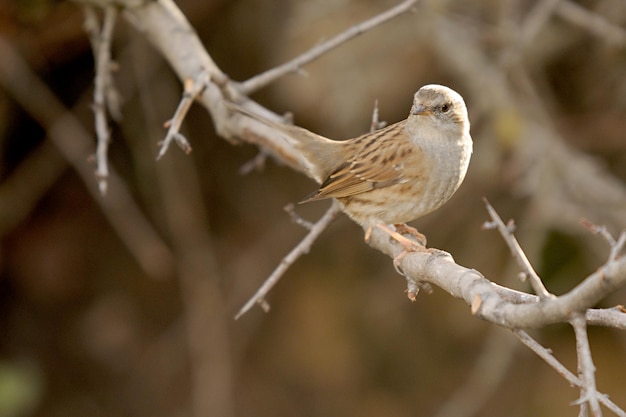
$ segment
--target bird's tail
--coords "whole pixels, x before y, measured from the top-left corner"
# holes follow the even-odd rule
[[[341,163],[342,147],[342,141],[334,141],[295,125],[291,125],[272,120],[253,112],[242,106],[227,101],[226,105],[229,110],[249,117],[277,131],[280,135],[287,143],[295,148],[302,157],[302,163],[309,175],[319,183],[321,183],[329,176],[333,169]]]

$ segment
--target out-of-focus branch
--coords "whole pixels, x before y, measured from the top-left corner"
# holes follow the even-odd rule
[[[557,14],[566,21],[579,26],[587,30],[591,33],[599,37],[605,41],[619,47],[626,47],[626,30],[610,22],[601,16],[586,9],[570,0],[560,0],[556,10]]]
[[[0,204],[0,236],[4,236],[30,215],[32,211],[41,198],[58,179],[61,174],[67,170],[68,164],[58,152],[50,141],[46,141],[27,156],[13,172],[10,176],[0,183],[0,200],[11,204]]]
[[[490,397],[495,394],[499,386],[506,378],[512,362],[518,350],[519,344],[507,333],[496,327],[492,327],[483,344],[481,352],[474,364],[467,378],[463,383],[452,395],[442,402],[442,406],[433,417],[469,417],[480,415],[480,410]]]
[[[106,198],[102,197],[93,180],[93,171],[86,158],[92,151],[93,138],[80,123],[63,105],[41,81],[8,41],[0,37],[0,55],[3,59],[0,63],[0,83],[28,113],[46,129],[48,136],[63,156],[74,168],[83,181],[93,198],[101,207],[104,214],[122,241],[128,248],[144,271],[151,277],[162,278],[169,276],[172,271],[173,257],[169,249],[135,203],[129,191],[114,170],[110,170],[109,181],[112,187]]]

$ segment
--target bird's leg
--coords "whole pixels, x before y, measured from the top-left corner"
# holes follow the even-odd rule
[[[383,223],[378,223],[375,226],[389,235],[393,239],[400,243],[405,249],[393,259],[393,263],[394,267],[399,274],[405,276],[401,268],[400,264],[404,257],[413,252],[424,252],[432,254],[437,253],[438,249],[429,249],[425,247],[426,243],[426,237],[414,228],[403,224],[396,224],[392,227]],[[420,290],[425,290],[429,295],[432,291],[432,288],[428,282],[416,282],[407,278],[407,288],[406,292],[410,301],[415,301],[417,295]],[[373,226],[370,226],[367,230],[365,236],[366,243],[371,237]],[[413,236],[416,240],[409,239],[402,234],[407,234]]]

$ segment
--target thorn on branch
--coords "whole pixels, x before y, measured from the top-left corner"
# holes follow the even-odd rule
[[[476,295],[472,301],[471,306],[471,313],[472,315],[476,315],[479,311],[481,306],[482,306],[482,298],[478,295]]]

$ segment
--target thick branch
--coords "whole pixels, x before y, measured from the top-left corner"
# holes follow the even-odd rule
[[[456,264],[450,256],[433,255],[422,253],[411,253],[403,258],[400,265],[408,279],[428,282],[438,286],[455,297],[463,299],[472,309],[473,313],[488,321],[510,328],[533,328],[559,322],[567,322],[571,320],[573,312],[586,310],[626,283],[626,257],[605,265],[569,292],[557,298],[547,298],[531,304],[518,304],[506,301],[499,293],[495,286],[477,271]],[[375,230],[370,241],[371,246],[394,258],[402,252],[403,248],[388,239],[386,234]]]

